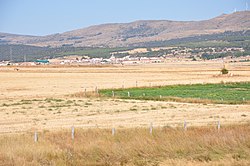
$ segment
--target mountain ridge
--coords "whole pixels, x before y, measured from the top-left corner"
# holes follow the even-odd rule
[[[4,33],[0,33],[0,43],[5,44],[19,44],[36,46],[55,47],[67,46],[80,47],[124,47],[136,45],[147,42],[163,41],[180,38],[188,37],[211,34],[222,33],[226,31],[233,31],[250,30],[250,11],[242,11],[229,14],[223,14],[211,19],[199,21],[184,21],[162,20],[139,20],[128,23],[110,23],[90,26],[88,27],[60,33],[43,36],[21,35],[10,34]]]

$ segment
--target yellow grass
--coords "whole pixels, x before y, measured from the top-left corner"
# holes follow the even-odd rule
[[[140,128],[120,129],[116,130],[116,134],[112,137],[111,130],[105,129],[92,129],[84,130],[76,127],[75,140],[72,142],[70,130],[48,132],[48,131],[39,132],[39,141],[35,143],[33,137],[33,133],[29,133],[14,135],[2,135],[0,138],[0,155],[1,165],[202,165],[250,165],[250,124],[244,125],[223,126],[219,131],[214,127],[202,127],[188,128],[187,132],[180,128],[154,128],[152,136],[147,128]]]

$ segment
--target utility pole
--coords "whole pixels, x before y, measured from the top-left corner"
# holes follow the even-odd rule
[[[24,55],[24,62],[26,62],[26,55]]]
[[[10,61],[11,63],[13,59],[12,58],[12,47],[10,45]]]

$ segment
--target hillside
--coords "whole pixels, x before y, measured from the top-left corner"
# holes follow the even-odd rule
[[[0,44],[18,44],[38,46],[60,47],[61,46],[88,47],[129,47],[133,46],[142,45],[142,43],[167,41],[175,39],[191,37],[202,35],[209,35],[213,34],[222,33],[226,31],[235,31],[250,30],[250,11],[243,11],[241,12],[236,12],[232,14],[224,14],[215,18],[207,20],[201,21],[180,21],[158,20],[151,20],[137,21],[129,23],[124,23],[106,24],[98,25],[76,30],[71,31],[59,34],[55,34],[46,36],[29,36],[8,34],[4,33],[0,33]]]
[[[0,61],[4,60],[19,61],[24,61],[25,59],[28,61],[33,61],[37,59],[50,58],[72,55],[87,56],[94,58],[101,57],[105,58],[109,58],[113,52],[130,50],[134,48],[146,47],[147,48],[170,46],[181,47],[186,47],[194,49],[201,48],[213,47],[219,49],[226,47],[239,47],[245,49],[243,55],[249,55],[250,51],[250,30],[246,30],[242,31],[234,31],[236,32],[228,31],[221,33],[214,34],[208,35],[202,35],[190,37],[174,39],[163,41],[156,41],[134,44],[135,47],[123,47],[111,48],[89,47],[74,47],[70,46],[58,47],[43,47],[24,45],[4,44],[0,45]],[[163,50],[158,51],[151,51],[145,54],[137,55],[140,56],[157,56],[167,53]],[[116,54],[116,56],[122,57],[128,54]],[[211,57],[216,57],[215,55]]]

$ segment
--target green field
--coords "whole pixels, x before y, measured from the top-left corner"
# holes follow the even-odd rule
[[[149,88],[145,87],[141,88],[117,89],[111,90],[113,89],[102,90],[100,91],[101,95],[111,97],[113,96],[113,91],[116,98],[136,99],[149,100],[166,100],[171,101],[192,102],[222,103],[235,104],[248,103],[250,99],[250,82],[243,82],[241,83],[232,83],[210,84],[204,84],[182,85],[175,85],[160,87],[153,87]],[[131,94],[128,97],[128,91]]]

